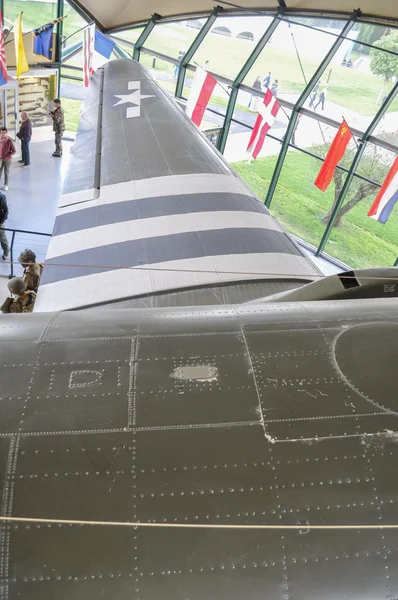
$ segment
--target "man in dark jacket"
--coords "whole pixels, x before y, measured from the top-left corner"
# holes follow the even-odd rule
[[[32,135],[32,124],[27,113],[24,110],[21,114],[22,123],[19,131],[16,136],[21,140],[22,160],[21,159],[22,166],[30,166],[30,143]]]
[[[55,134],[55,144],[56,148],[53,154],[54,157],[62,157],[62,136],[65,130],[64,116],[64,112],[61,107],[61,103],[60,99],[54,99],[54,111],[50,111],[50,115],[53,121],[53,130]]]
[[[7,260],[9,252],[9,246],[8,239],[6,233],[3,228],[3,226],[8,217],[8,207],[6,197],[3,193],[0,192],[0,242],[3,252],[2,259]]]
[[[4,190],[8,190],[8,182],[12,156],[16,151],[13,141],[8,136],[8,131],[6,127],[0,127],[0,180],[4,169]]]

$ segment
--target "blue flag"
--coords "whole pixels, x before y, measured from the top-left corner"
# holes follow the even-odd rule
[[[52,59],[53,45],[53,33],[54,25],[61,21],[63,19],[61,18],[53,21],[44,25],[37,29],[33,30],[33,52],[34,54],[43,56],[50,60]]]
[[[114,48],[116,44],[115,42],[104,35],[100,32],[96,30],[95,32],[94,51],[102,56],[107,59],[109,59]]]

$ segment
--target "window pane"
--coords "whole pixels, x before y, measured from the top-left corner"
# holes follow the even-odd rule
[[[229,78],[234,79],[250,55],[259,39],[271,20],[269,17],[218,17],[215,21],[210,31],[203,41],[194,56],[193,61],[203,66],[207,63],[207,70]]]
[[[171,57],[176,58],[186,52],[198,34],[198,30],[188,25],[190,21],[182,21],[184,22],[174,23],[156,24],[144,45],[148,48],[164,54]]]
[[[4,13],[5,27],[10,27],[14,22],[23,10],[23,31],[29,31],[55,19],[57,15],[57,6],[56,2],[49,2],[37,0],[4,0]]]
[[[141,34],[144,29],[144,27],[139,27],[133,29],[125,30],[115,33],[114,36],[119,38],[128,40],[130,42],[135,43]]]
[[[176,84],[176,80],[173,75],[174,65],[166,61],[153,56],[148,50],[141,50],[140,63],[147,67],[151,75],[164,90],[174,95]]]
[[[385,225],[367,216],[369,210],[380,188],[366,181],[354,178],[345,202],[339,214],[326,247],[326,252],[355,268],[363,268],[377,266],[391,266],[396,259],[398,246],[398,207],[396,206]],[[368,143],[357,172],[381,185],[396,155]]]
[[[71,45],[83,40],[83,31],[82,29],[87,23],[75,10],[67,1],[65,1],[64,10],[64,16],[68,16],[63,20],[63,33],[64,39],[69,38],[66,42],[67,46]]]
[[[244,81],[246,85],[252,85],[256,77],[260,77],[264,90],[267,83],[273,84],[277,80],[277,95],[292,102],[296,101],[315,72],[324,57],[336,39],[335,35],[330,35],[330,31],[337,35],[343,27],[343,22],[336,21],[336,28],[324,27],[319,32],[299,25],[300,20],[296,18],[294,23],[282,21],[278,26]],[[265,81],[270,72],[271,82]]]

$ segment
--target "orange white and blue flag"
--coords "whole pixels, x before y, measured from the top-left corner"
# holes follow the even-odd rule
[[[367,215],[384,224],[386,223],[395,205],[398,201],[398,156],[397,156],[375,200]]]
[[[5,85],[8,81],[8,75],[6,63],[6,58],[4,40],[4,35],[3,24],[2,13],[0,10],[0,85]]]

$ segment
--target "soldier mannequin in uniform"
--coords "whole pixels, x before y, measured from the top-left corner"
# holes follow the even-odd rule
[[[53,130],[55,134],[55,145],[56,149],[52,156],[57,157],[62,157],[62,136],[65,130],[64,116],[64,112],[61,107],[61,103],[60,99],[54,99],[54,111],[50,111],[50,115],[53,121]]]
[[[27,290],[30,290],[36,292],[39,286],[41,276],[43,268],[43,263],[36,263],[36,255],[32,250],[26,249],[20,255],[18,259],[24,269],[23,278]]]
[[[8,290],[15,296],[12,298],[7,298],[1,307],[1,311],[4,313],[28,313],[33,311],[34,303],[36,298],[36,294],[34,291],[26,289],[26,285],[22,278],[14,277],[8,283]]]

